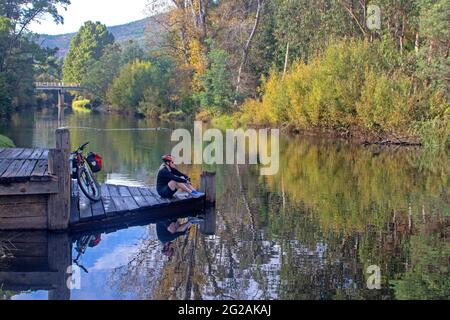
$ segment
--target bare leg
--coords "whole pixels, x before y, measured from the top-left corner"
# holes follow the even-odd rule
[[[179,183],[174,181],[170,181],[168,184],[169,188],[173,191],[178,190],[182,190],[189,193],[192,193],[192,187],[188,187],[188,185],[184,183]]]

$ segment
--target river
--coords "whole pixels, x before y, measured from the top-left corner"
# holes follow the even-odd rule
[[[154,225],[134,227],[103,235],[99,245],[87,249],[81,260],[89,273],[81,272],[81,288],[71,290],[71,299],[429,299],[450,297],[450,202],[449,185],[450,167],[449,154],[435,154],[416,148],[393,148],[365,147],[342,141],[296,137],[282,137],[280,143],[280,170],[276,176],[261,176],[257,165],[181,166],[197,185],[202,169],[217,171],[216,235],[206,237],[193,228],[189,235],[175,240],[175,255],[170,259],[162,255]],[[0,133],[9,136],[20,147],[50,147],[54,145],[54,130],[61,125],[70,127],[73,148],[89,140],[89,148],[103,156],[104,170],[98,174],[98,181],[130,185],[154,184],[161,155],[171,151],[170,135],[174,128],[192,129],[192,123],[165,123],[116,115],[69,113],[61,122],[53,110],[45,109],[41,111],[16,113],[11,120],[0,123]],[[10,292],[11,299],[47,299],[47,291]],[[372,275],[380,275],[380,290],[373,287]]]

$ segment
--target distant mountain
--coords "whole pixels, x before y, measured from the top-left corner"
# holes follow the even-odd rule
[[[157,43],[162,37],[162,28],[156,21],[155,17],[148,18],[132,22],[122,25],[108,27],[108,30],[114,35],[116,42],[125,42],[131,40],[135,41],[143,45],[149,37],[152,37],[151,41]],[[71,40],[76,33],[67,33],[69,34],[53,35],[49,35],[43,34],[38,36],[38,42],[41,47],[56,48],[60,48],[56,56],[65,57],[69,49]]]

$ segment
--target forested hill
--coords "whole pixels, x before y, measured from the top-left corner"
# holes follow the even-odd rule
[[[108,29],[114,36],[116,41],[120,43],[124,41],[133,40],[139,43],[143,43],[147,37],[151,37],[156,40],[161,38],[161,28],[153,17],[148,18],[132,22],[122,25],[108,27]],[[42,47],[59,48],[57,55],[63,57],[65,57],[69,49],[71,39],[77,33],[67,33],[69,34],[53,35],[40,35],[39,39],[39,43]],[[144,34],[146,30],[148,34]]]

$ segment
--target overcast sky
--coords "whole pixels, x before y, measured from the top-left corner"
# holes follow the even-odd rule
[[[72,0],[70,5],[66,11],[60,9],[60,12],[64,18],[64,25],[56,25],[51,18],[47,18],[41,21],[41,24],[34,23],[30,26],[31,31],[43,34],[63,34],[77,31],[86,20],[99,21],[109,26],[118,25],[146,18],[145,7],[147,0]]]

